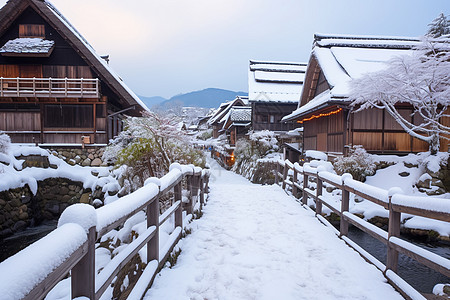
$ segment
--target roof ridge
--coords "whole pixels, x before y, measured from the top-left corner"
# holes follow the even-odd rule
[[[413,41],[415,42],[420,41],[420,38],[416,37],[394,36],[372,35],[362,35],[340,34],[329,34],[315,33],[314,36],[314,42],[319,41],[323,39],[339,39],[360,40],[383,40],[404,41]]]
[[[255,64],[265,64],[282,65],[288,65],[303,66],[307,66],[307,63],[299,62],[293,62],[275,61],[269,61],[257,60],[249,59],[250,65]]]

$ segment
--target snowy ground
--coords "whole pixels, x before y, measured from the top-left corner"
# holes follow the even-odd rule
[[[286,195],[278,186],[264,186],[252,184],[242,177],[219,167],[216,162],[210,161],[212,168],[210,197],[202,218],[192,223],[193,233],[180,242],[181,252],[176,265],[171,269],[165,267],[157,277],[153,286],[147,293],[144,299],[324,299],[403,299],[400,295],[388,284],[380,271],[366,262],[331,231],[317,220],[312,213],[306,210],[290,196]]]

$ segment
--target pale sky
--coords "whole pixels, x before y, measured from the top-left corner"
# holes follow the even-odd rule
[[[228,89],[236,91],[247,91],[248,59],[308,62],[314,33],[360,34],[371,35],[419,36],[425,33],[428,25],[439,13],[450,14],[450,0],[221,0],[79,0],[75,1],[61,0],[50,0],[101,55],[110,54],[110,65],[138,95],[170,97],[177,94],[211,87]],[[6,1],[0,0],[2,7]]]

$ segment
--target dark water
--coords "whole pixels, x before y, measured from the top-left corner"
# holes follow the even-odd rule
[[[399,258],[399,263],[398,274],[401,277],[417,290],[423,293],[431,294],[434,286],[439,283],[450,283],[450,278],[439,273],[417,262],[413,259],[400,253]],[[385,264],[386,260],[387,247],[382,243],[364,232],[353,226],[350,225],[348,237],[351,239],[380,261]],[[450,260],[450,247],[446,245],[436,245],[414,242],[414,244],[446,258]]]
[[[15,233],[13,236],[8,237],[4,239],[0,239],[0,262],[15,254],[29,245],[43,237],[55,229],[57,225],[57,221],[44,221],[41,225],[34,227],[30,227],[20,232]]]

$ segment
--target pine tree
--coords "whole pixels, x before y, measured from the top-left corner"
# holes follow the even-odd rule
[[[436,18],[429,24],[428,25],[429,28],[427,34],[429,36],[436,38],[441,36],[450,34],[450,21],[443,13],[439,13],[441,14]]]

